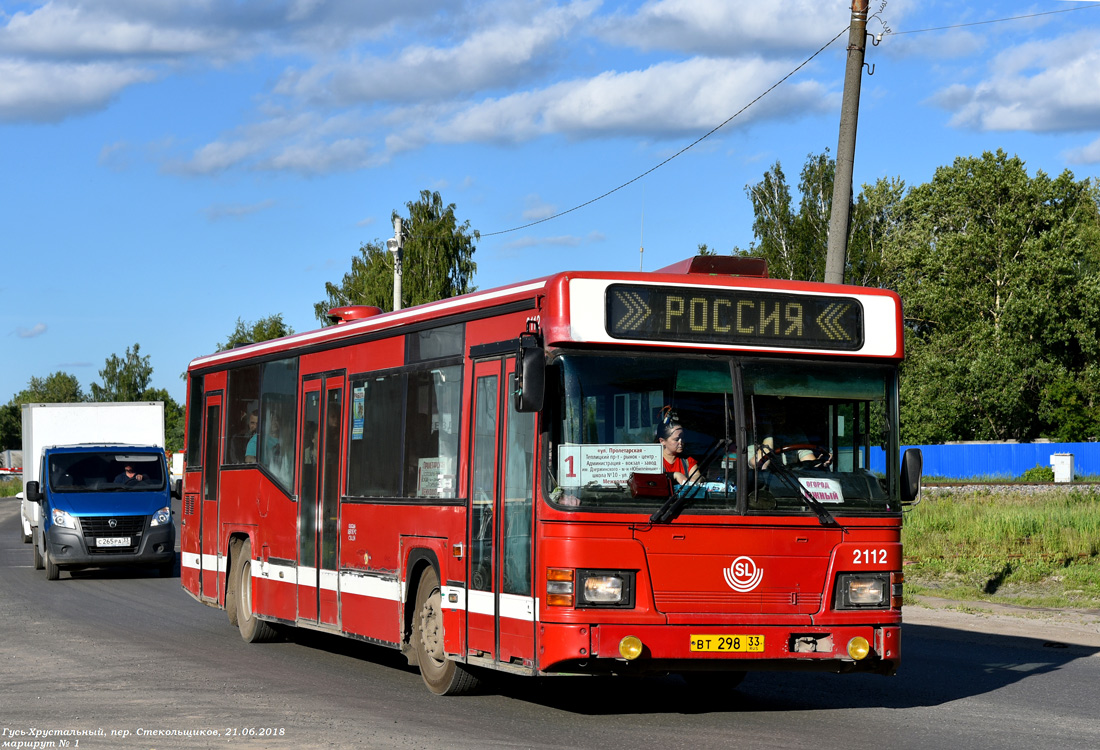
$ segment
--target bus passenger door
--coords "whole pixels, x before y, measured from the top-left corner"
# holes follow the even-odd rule
[[[475,369],[473,407],[473,433],[471,462],[470,537],[468,608],[469,649],[475,655],[522,667],[534,668],[535,601],[532,584],[532,564],[534,415],[515,412],[509,395],[514,387],[510,359],[476,363]]]
[[[301,410],[302,439],[300,453],[300,486],[298,516],[298,619],[322,624],[338,625],[338,519],[340,488],[340,457],[342,453],[344,376],[340,374],[303,379]]]
[[[221,423],[222,395],[218,393],[205,396],[202,459],[202,480],[201,501],[199,505],[199,594],[203,600],[218,601],[221,577],[219,573],[219,541],[218,537],[219,521],[219,471],[221,460]]]

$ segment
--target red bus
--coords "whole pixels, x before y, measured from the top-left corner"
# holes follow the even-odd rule
[[[748,670],[799,669],[893,674],[899,665],[902,579],[901,510],[920,492],[919,454],[898,455],[898,365],[903,356],[901,304],[886,290],[773,280],[758,259],[700,256],[652,273],[572,272],[389,313],[358,306],[330,311],[335,326],[199,357],[189,365],[185,477],[181,519],[182,587],[202,604],[223,608],[246,642],[269,640],[285,625],[324,631],[402,650],[435,694],[464,693],[488,670],[527,675],[680,673],[690,684],[735,686]]]

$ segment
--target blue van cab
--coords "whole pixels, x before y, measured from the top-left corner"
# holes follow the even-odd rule
[[[175,568],[175,531],[170,500],[180,497],[180,481],[170,483],[165,454],[158,446],[82,445],[48,448],[43,451],[40,482],[27,482],[27,499],[40,504],[38,532],[34,541],[34,569],[45,568],[47,580],[57,580],[61,570],[75,570],[92,567],[125,566],[156,568],[162,576],[172,576]]]

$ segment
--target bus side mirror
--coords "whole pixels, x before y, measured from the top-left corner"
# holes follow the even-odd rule
[[[182,480],[177,479],[172,482],[170,492],[170,496],[175,499],[182,499]]]
[[[517,412],[537,412],[542,409],[545,389],[545,372],[546,362],[545,353],[539,344],[534,334],[526,333],[520,336],[520,347],[516,357],[516,369],[514,399],[514,406]]]
[[[40,502],[43,498],[40,489],[39,483],[36,481],[28,481],[26,484],[26,499],[30,502]]]
[[[912,505],[918,503],[920,498],[923,458],[921,450],[917,448],[908,448],[903,455],[901,471],[901,504],[906,505]]]

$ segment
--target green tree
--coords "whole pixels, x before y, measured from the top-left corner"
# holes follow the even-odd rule
[[[0,447],[7,449],[19,449],[22,443],[21,432],[21,406],[25,403],[70,403],[81,402],[87,399],[76,377],[64,372],[59,371],[44,378],[31,377],[26,388],[13,396],[9,402],[0,408]]]
[[[106,360],[104,368],[99,373],[103,385],[92,383],[92,401],[107,402],[160,401],[164,404],[165,420],[165,450],[170,453],[177,451],[183,447],[184,407],[175,401],[165,389],[150,388],[153,370],[149,356],[140,356],[140,345],[135,343],[132,349],[128,347],[123,358],[114,353]]]
[[[914,188],[902,201],[897,228],[888,239],[887,261],[905,305],[907,358],[902,377],[902,429],[905,442],[934,443],[950,440],[1008,439],[1029,440],[1046,435],[1076,441],[1100,432],[1100,404],[1096,401],[1100,336],[1100,213],[1090,181],[1076,181],[1068,170],[1053,180],[1041,171],[1029,178],[1023,161],[1000,152],[956,159],[952,166],[938,168],[931,182]]]
[[[93,383],[91,386],[91,400],[98,402],[129,402],[141,400],[151,380],[153,370],[148,355],[141,357],[140,352],[140,345],[135,343],[132,349],[127,347],[124,359],[114,354],[107,358],[104,369],[98,371],[103,384]]]
[[[422,190],[418,201],[407,203],[408,217],[402,217],[405,239],[403,249],[402,306],[406,307],[447,298],[475,290],[469,283],[477,269],[473,257],[480,234],[469,229],[469,221],[459,224],[455,216],[455,203],[444,206],[440,193]],[[351,270],[345,274],[339,284],[325,283],[326,299],[315,304],[314,311],[318,320],[327,325],[327,313],[331,308],[352,305],[373,305],[389,311],[393,309],[393,257],[378,240],[360,246],[358,255],[353,257]],[[397,219],[398,213],[394,210],[392,217]]]
[[[217,351],[221,351],[245,344],[256,343],[286,336],[292,335],[295,331],[283,321],[282,313],[266,316],[254,322],[237,319],[235,328],[226,341],[217,345]]]
[[[827,251],[836,163],[826,149],[820,154],[809,154],[801,171],[798,187],[799,202],[797,213],[793,209],[791,191],[780,163],[776,162],[759,183],[745,187],[754,211],[754,240],[749,249],[735,251],[766,258],[772,278],[814,281],[823,281]],[[845,283],[879,287],[890,281],[883,260],[884,239],[898,226],[898,207],[906,187],[900,179],[883,178],[871,186],[865,185],[852,206],[845,271]]]

